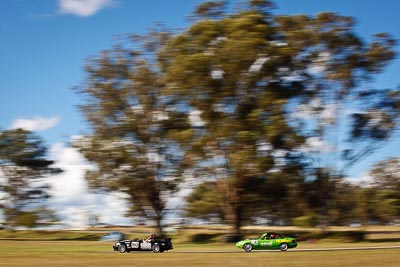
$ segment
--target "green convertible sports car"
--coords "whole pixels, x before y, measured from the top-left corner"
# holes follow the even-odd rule
[[[278,249],[285,252],[289,248],[293,248],[297,247],[297,240],[293,237],[283,237],[276,233],[269,232],[271,233],[266,233],[262,234],[259,238],[253,239],[248,239],[237,242],[236,245],[238,248],[242,249],[247,252],[254,250]]]

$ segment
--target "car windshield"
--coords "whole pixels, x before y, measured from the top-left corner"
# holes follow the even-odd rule
[[[273,233],[264,233],[266,234],[262,234],[259,238],[260,239],[276,239],[281,238],[279,234]]]

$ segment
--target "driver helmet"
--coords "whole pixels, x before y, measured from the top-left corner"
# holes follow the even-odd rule
[[[270,238],[275,238],[275,234],[273,232],[270,236]]]

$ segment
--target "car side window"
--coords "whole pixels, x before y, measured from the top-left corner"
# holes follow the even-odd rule
[[[270,237],[270,239],[275,239],[276,237],[276,235],[275,234],[271,234]]]

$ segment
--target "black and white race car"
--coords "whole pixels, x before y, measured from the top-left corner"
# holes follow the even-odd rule
[[[134,251],[152,251],[155,253],[161,253],[173,249],[171,238],[159,238],[154,234],[145,239],[124,240],[114,243],[113,246],[114,251],[118,251],[122,253]]]

